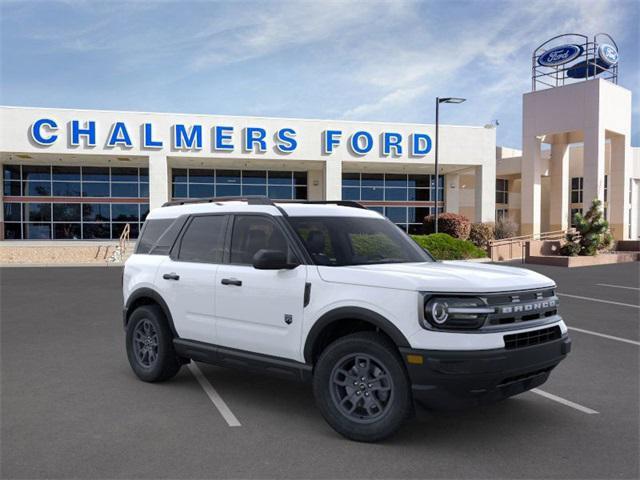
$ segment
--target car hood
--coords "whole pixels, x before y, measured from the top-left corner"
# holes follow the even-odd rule
[[[318,270],[322,279],[328,282],[396,289],[438,292],[475,293],[483,293],[522,290],[553,286],[554,282],[547,277],[527,269],[463,261],[442,261],[438,262],[382,264],[336,267],[319,266]]]

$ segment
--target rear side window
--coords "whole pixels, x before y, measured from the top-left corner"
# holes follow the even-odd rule
[[[209,263],[222,263],[226,226],[228,217],[221,215],[210,216],[200,216],[194,217],[188,226],[182,238],[178,255],[178,260],[186,262]]]
[[[159,219],[155,220],[151,219],[146,221],[137,245],[135,253],[138,254],[148,254],[154,245],[162,235],[171,225],[175,219]]]

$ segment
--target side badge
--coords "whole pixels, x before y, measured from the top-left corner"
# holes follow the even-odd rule
[[[292,324],[293,320],[293,315],[289,314],[285,314],[284,317],[284,322],[288,325]]]

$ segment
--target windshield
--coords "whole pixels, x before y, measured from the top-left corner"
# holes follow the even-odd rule
[[[398,227],[388,220],[383,218],[339,217],[289,217],[288,219],[301,239],[316,265],[335,266],[364,265],[390,263],[426,262],[433,261],[429,254],[420,247]]]

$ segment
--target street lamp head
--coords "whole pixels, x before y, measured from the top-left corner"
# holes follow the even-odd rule
[[[466,100],[465,98],[453,97],[446,97],[444,98],[438,98],[438,103],[450,103],[457,104],[465,102]]]

